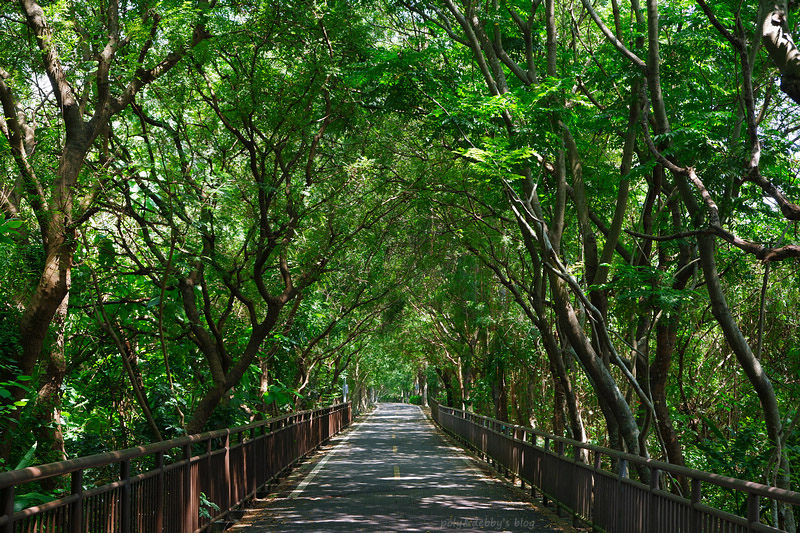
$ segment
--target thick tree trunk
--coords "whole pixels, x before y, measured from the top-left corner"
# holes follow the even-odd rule
[[[655,358],[650,368],[650,388],[659,432],[663,440],[667,455],[667,459],[670,463],[680,466],[685,466],[682,448],[673,425],[666,395],[666,387],[671,361],[671,357],[676,345],[678,326],[677,320],[665,318],[656,327],[657,333]],[[688,480],[682,477],[678,479],[684,494],[688,494]]]
[[[22,315],[19,326],[21,350],[16,361],[17,366],[22,375],[29,376],[33,375],[53,320],[60,307],[66,301],[69,290],[73,254],[75,249],[74,232],[67,233],[63,228],[58,228],[59,217],[54,215],[49,228],[51,228],[44,240],[47,253],[44,268],[38,284]],[[0,438],[0,459],[9,460],[21,410],[17,409],[10,414],[7,427]],[[12,398],[6,401],[10,403],[22,400],[27,394],[23,388],[13,387]],[[50,401],[53,388],[47,383],[42,384],[45,404]],[[47,370],[53,370],[54,383],[63,380],[63,371],[59,379],[59,362]],[[3,381],[15,381],[17,376],[4,373]]]
[[[565,420],[564,415],[566,403],[566,395],[561,380],[555,379],[553,389],[553,402],[552,425],[552,431],[555,436],[564,436],[565,426]],[[555,376],[555,369],[553,369],[551,363],[551,371]]]
[[[504,421],[508,421],[508,394],[505,367],[502,361],[496,359],[496,374],[494,382],[492,385],[493,390],[494,412],[494,417],[499,420]]]
[[[66,456],[63,435],[61,428],[61,406],[62,394],[61,389],[66,372],[65,345],[65,325],[68,306],[68,296],[66,296],[58,308],[52,322],[54,333],[54,337],[46,351],[45,364],[45,372],[39,383],[39,390],[33,410],[33,417],[40,422],[33,430],[38,445],[36,454],[37,462],[43,464],[65,460]],[[49,478],[41,483],[44,491],[57,489],[58,478]]]
[[[37,286],[29,301],[21,318],[20,328],[22,351],[17,362],[23,374],[31,375],[41,352],[53,318],[67,295],[70,287],[70,277],[76,237],[75,232],[66,228],[67,222],[62,214],[51,212],[48,224],[44,227],[43,244],[46,256],[44,267]]]
[[[445,390],[446,398],[446,405],[449,407],[455,407],[455,395],[452,384],[452,374],[450,371],[439,368],[441,367],[436,367],[435,370],[440,379]]]
[[[761,0],[759,7],[759,13],[758,28],[762,42],[768,52],[771,59],[781,74],[781,90],[796,102],[800,104],[800,51],[794,43],[788,28],[788,12],[786,0]]]
[[[421,379],[422,385],[421,383],[422,406],[428,406],[428,385],[427,378],[425,374],[424,369],[421,373]]]
[[[698,239],[699,251],[707,288],[711,302],[711,309],[738,361],[754,388],[761,404],[765,419],[768,438],[773,445],[780,465],[776,484],[779,488],[790,489],[791,485],[789,464],[783,445],[783,427],[780,411],[772,384],[738,326],[731,312],[722,288],[716,267],[715,250],[715,238],[710,235],[700,235]],[[796,527],[791,506],[782,507],[784,526],[789,531],[794,531]]]
[[[639,448],[639,429],[634,415],[621,392],[609,370],[595,351],[590,341],[586,336],[569,301],[568,295],[562,279],[554,274],[550,278],[555,303],[559,311],[561,323],[561,329],[572,347],[586,372],[592,381],[598,395],[603,397],[609,411],[617,423],[621,437],[629,453],[646,455],[646,450]]]
[[[263,332],[258,332],[259,328],[253,328],[253,333],[246,349],[220,382],[215,381],[210,389],[206,391],[197,405],[186,427],[187,434],[193,434],[202,432],[206,424],[227,393],[238,384],[252,361],[254,360],[257,353],[257,349],[269,331]]]
[[[670,463],[681,466],[685,466],[682,448],[673,424],[666,394],[666,388],[670,373],[671,359],[676,347],[681,308],[673,310],[666,310],[656,325],[656,343],[655,356],[650,368],[650,390],[656,417],[657,427],[665,448],[667,459]],[[692,251],[687,244],[681,243],[679,247],[679,255],[674,279],[671,286],[672,290],[684,290],[692,276],[696,268],[690,266]],[[669,206],[673,221],[673,227],[677,230],[682,229],[682,213],[678,201],[672,201]],[[658,244],[659,262],[664,270],[671,261],[669,256],[672,252],[671,248]],[[687,478],[679,477],[678,481],[684,494],[688,494],[689,487]]]

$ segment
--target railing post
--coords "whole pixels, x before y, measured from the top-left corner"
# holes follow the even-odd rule
[[[582,449],[579,446],[573,445],[573,452],[572,475],[571,477],[573,485],[574,505],[572,526],[577,528],[579,521],[579,517],[580,511],[579,507],[580,497],[579,493],[583,493],[585,498],[586,490],[585,486],[578,485],[577,480],[577,473],[579,470],[579,463],[582,463],[581,453]]]
[[[196,514],[196,507],[192,492],[192,486],[193,482],[191,470],[192,447],[190,443],[183,446],[183,457],[184,467],[183,476],[184,500],[183,515],[182,517],[183,521],[181,529],[183,533],[192,533],[193,529],[194,514]]]
[[[614,513],[615,519],[615,530],[622,530],[622,522],[623,514],[626,510],[623,504],[623,480],[628,477],[628,462],[626,459],[620,458],[618,462],[617,493],[617,497],[615,500],[616,512]]]
[[[70,533],[83,533],[83,527],[82,497],[83,489],[83,470],[77,470],[71,474],[71,494],[79,496],[76,500],[70,504]]]
[[[689,525],[690,533],[701,533],[701,516],[696,507],[701,501],[702,496],[701,489],[701,483],[699,479],[692,479],[691,488],[691,500],[690,523]]]
[[[201,502],[201,494],[204,500],[211,500],[218,506],[222,497],[215,488],[214,482],[211,478],[212,466],[212,454],[214,443],[214,439],[209,438],[204,441],[205,451],[198,453],[197,470],[197,474],[191,477],[193,481],[192,486],[193,501],[195,501],[197,514],[192,518],[193,524],[199,525],[202,520],[200,516]],[[225,475],[224,464],[221,472],[224,484],[228,484]],[[200,460],[201,456],[205,459]]]
[[[752,493],[748,493],[747,512],[748,532],[753,531],[753,524],[756,524],[760,522],[760,508],[759,495]]]
[[[660,469],[656,467],[650,467],[650,478],[648,498],[649,530],[652,533],[656,533],[658,530],[659,519],[658,521],[658,512],[660,505],[658,505],[658,500],[656,496],[655,491],[659,489],[659,485]]]
[[[225,487],[224,491],[225,503],[224,507],[220,506],[221,509],[230,510],[232,497],[231,478],[230,451],[231,442],[230,433],[230,429],[227,428],[224,443],[224,469]],[[210,470],[207,474],[210,478],[214,476]]]
[[[131,515],[131,498],[130,475],[130,460],[123,460],[120,464],[120,479],[122,483],[120,490],[120,529],[121,533],[130,533]]]
[[[536,497],[536,479],[538,471],[535,460],[537,456],[536,450],[535,449],[531,455],[530,459],[533,464],[532,471],[533,469],[533,473],[530,480],[531,488],[530,492],[532,497]],[[536,434],[532,432],[529,433],[526,429],[523,439],[527,442],[529,440],[533,447],[536,447],[537,443]]]
[[[248,468],[251,473],[252,485],[247,487],[246,494],[254,493],[258,488],[259,457],[257,451],[258,446],[257,433],[257,428],[254,427],[249,430],[249,452],[248,457],[250,462]]]
[[[549,436],[544,436],[544,452],[545,464],[547,461],[547,456],[550,451],[550,440]],[[541,489],[542,493],[542,503],[545,507],[548,505],[548,501],[544,485],[545,484],[543,480]]]
[[[594,455],[592,477],[592,499],[590,505],[590,515],[592,523],[596,523],[597,521],[596,512],[597,508],[596,501],[597,503],[598,484],[597,480],[598,476],[597,473],[601,468],[602,458],[599,451],[595,450]]]
[[[562,490],[563,476],[561,475],[564,458],[564,443],[559,440],[556,444],[556,448],[558,456],[558,466],[555,475],[556,479],[555,486],[555,497],[554,501],[555,505],[556,515],[561,517],[561,509],[563,502],[560,501],[562,495]]]
[[[156,532],[163,532],[164,514],[165,482],[164,467],[164,452],[162,451],[156,454],[155,461],[155,465],[158,472],[156,486],[156,504],[155,527]]]
[[[14,523],[13,519],[14,509],[15,487],[13,484],[1,490],[0,493],[0,500],[2,503],[3,514],[8,520],[0,531],[0,533],[14,533]]]
[[[518,456],[518,473],[520,480],[520,485],[523,490],[525,486],[524,476],[523,478],[525,463],[525,457],[526,447],[524,446],[526,433],[522,427],[515,431],[515,440],[519,441],[521,442],[515,442],[515,445],[519,451]]]

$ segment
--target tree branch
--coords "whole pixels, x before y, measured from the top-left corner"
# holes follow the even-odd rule
[[[609,42],[638,69],[643,72],[647,72],[647,66],[645,62],[634,53],[627,48],[610,30],[604,23],[592,6],[590,0],[582,0],[583,5],[590,16]]]

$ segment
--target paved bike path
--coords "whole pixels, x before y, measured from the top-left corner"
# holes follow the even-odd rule
[[[304,470],[305,478],[232,530],[237,532],[295,531],[314,532],[368,531],[372,532],[499,531],[545,533],[568,530],[555,525],[507,484],[484,474],[472,459],[443,439],[417,406],[402,404],[380,404],[372,413],[345,433],[332,441],[330,451]]]

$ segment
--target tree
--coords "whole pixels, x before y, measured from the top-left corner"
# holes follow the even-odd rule
[[[8,144],[7,155],[13,158],[15,171],[3,184],[2,211],[8,217],[34,216],[36,224],[25,236],[42,249],[43,263],[32,266],[39,279],[18,302],[23,311],[15,327],[19,333],[19,349],[3,377],[8,382],[16,374],[31,376],[40,357],[48,362],[36,402],[43,416],[55,424],[60,385],[65,371],[63,347],[64,329],[78,229],[96,212],[96,203],[111,175],[106,169],[116,156],[110,119],[124,110],[144,87],[173,68],[195,47],[209,36],[204,22],[216,2],[203,0],[184,12],[176,10],[164,18],[149,6],[122,6],[115,0],[102,8],[85,3],[55,6],[49,14],[36,0],[21,0],[16,8],[4,3],[5,35],[27,35],[28,39],[5,43],[4,66],[0,71],[0,100],[4,109],[0,129]],[[3,429],[0,456],[7,458],[10,452],[10,436],[16,424],[13,416]],[[12,400],[19,401],[25,394],[24,389],[15,386]],[[52,324],[57,336],[45,348],[45,341]]]

